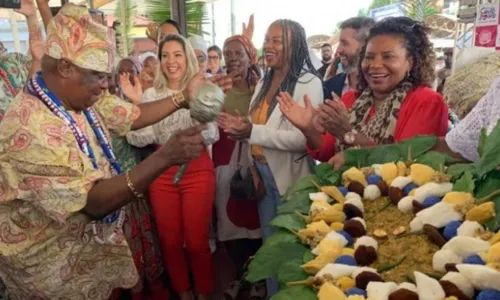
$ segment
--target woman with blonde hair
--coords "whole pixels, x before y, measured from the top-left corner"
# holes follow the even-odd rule
[[[179,167],[175,167],[168,169],[151,184],[149,189],[151,206],[156,220],[163,255],[163,259],[174,289],[179,295],[181,299],[193,299],[190,287],[188,261],[192,272],[194,284],[194,290],[200,299],[207,299],[213,290],[212,273],[212,258],[209,246],[209,227],[215,192],[215,176],[214,167],[208,152],[205,148],[198,157],[190,162],[182,179],[177,185],[172,182]],[[181,91],[186,87],[187,82],[199,72],[198,62],[190,44],[184,37],[177,35],[167,35],[159,44],[159,62],[153,87],[145,91],[142,102],[149,102],[171,95],[182,97]],[[128,134],[127,138],[130,143],[138,147],[154,144],[159,146],[164,144],[176,131],[191,127],[193,123],[188,110],[181,109],[154,125]],[[217,127],[213,122],[203,134],[206,146],[218,140],[219,136]],[[184,243],[188,254],[188,260],[184,256]]]

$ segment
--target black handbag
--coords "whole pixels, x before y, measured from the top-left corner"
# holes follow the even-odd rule
[[[259,201],[264,197],[265,193],[265,188],[263,183],[258,172],[257,168],[253,165],[248,168],[245,176],[242,176],[241,154],[242,150],[242,144],[240,141],[238,147],[237,165],[237,169],[233,175],[231,179],[230,186],[230,195],[232,199],[244,201]]]

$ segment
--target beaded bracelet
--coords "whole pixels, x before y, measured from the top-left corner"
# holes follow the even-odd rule
[[[145,196],[141,193],[137,192],[130,178],[129,172],[128,170],[125,174],[125,178],[126,178],[127,185],[129,189],[132,193],[136,199],[143,199],[144,197]]]

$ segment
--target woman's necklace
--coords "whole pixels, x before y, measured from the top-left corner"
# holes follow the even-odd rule
[[[40,72],[39,72],[28,82],[28,91],[39,98],[49,109],[53,114],[65,121],[65,122],[71,130],[78,144],[81,151],[84,152],[91,161],[94,169],[98,169],[98,165],[89,141],[72,116],[64,107],[61,102],[53,93],[48,90]],[[123,206],[121,209],[105,217],[102,222],[94,221],[92,225],[95,239],[98,243],[103,244],[107,242],[112,243],[118,243],[123,235],[123,225],[125,217],[125,212]],[[111,143],[100,122],[92,108],[87,108],[84,113],[101,147],[111,166],[111,172],[113,176],[121,173],[121,169],[112,150]],[[98,226],[102,227],[100,231],[104,230],[102,223],[110,224],[117,222],[112,232],[105,241],[99,235]]]

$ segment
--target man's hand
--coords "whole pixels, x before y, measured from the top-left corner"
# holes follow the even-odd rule
[[[36,7],[33,1],[34,0],[21,0],[21,8],[17,9],[14,10],[14,11],[23,15],[27,17],[26,18],[32,17],[36,17],[37,8]]]
[[[190,161],[190,160],[198,158],[200,153],[205,146],[204,143],[204,139],[201,133],[207,129],[206,125],[200,125],[179,131],[172,136],[160,150],[162,154],[169,162],[169,166],[181,165]]]

